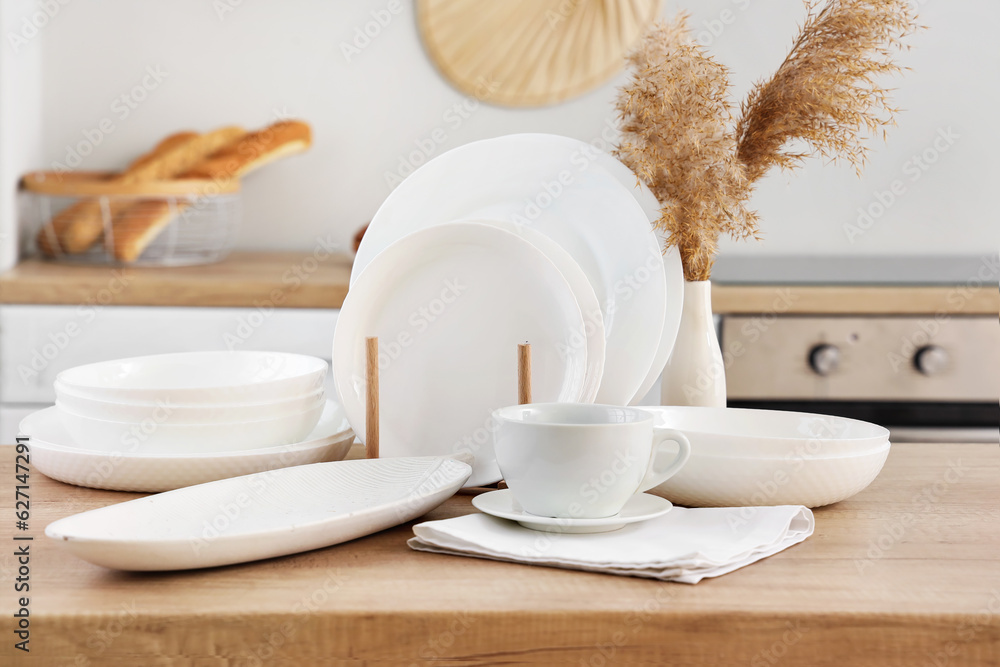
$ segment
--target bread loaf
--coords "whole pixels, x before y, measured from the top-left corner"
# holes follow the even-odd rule
[[[224,184],[281,157],[306,150],[311,145],[311,131],[309,125],[300,121],[281,121],[261,130],[248,133],[220,149],[185,172],[179,177],[208,179]],[[114,219],[112,226],[112,238],[108,240],[109,251],[121,262],[134,262],[170,221],[190,205],[181,201],[173,203],[163,199],[139,201],[124,210]]]
[[[223,146],[245,133],[241,128],[227,127],[202,135],[191,132],[182,132],[171,135],[159,143],[153,150],[137,159],[123,172],[113,177],[110,181],[129,184],[173,178],[190,169]],[[62,253],[77,254],[85,251],[102,235],[104,219],[100,200],[89,199],[77,202],[59,213],[38,233],[37,242],[41,251],[51,257]],[[127,202],[112,202],[109,214],[113,217],[128,206]]]

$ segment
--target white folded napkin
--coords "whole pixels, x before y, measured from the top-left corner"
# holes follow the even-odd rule
[[[614,532],[591,534],[548,533],[525,528],[514,522],[478,513],[450,519],[425,522],[414,526],[415,537],[407,542],[415,550],[648,578],[694,584],[704,578],[720,576],[757,561],[803,541],[814,532],[813,513],[803,505],[748,508],[674,508],[661,517],[629,525]]]

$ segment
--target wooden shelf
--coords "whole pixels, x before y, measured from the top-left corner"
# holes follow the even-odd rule
[[[185,267],[118,267],[74,265],[34,259],[25,261],[0,277],[0,303],[19,304],[76,305],[98,302],[103,305],[231,307],[339,308],[347,292],[351,268],[350,256],[326,253],[276,252],[239,252],[216,264]]]
[[[98,664],[111,667],[142,664],[254,664],[251,655],[269,664],[415,664],[434,659],[451,664],[593,664],[855,666],[932,664],[930,656],[945,655],[949,666],[999,664],[1000,628],[995,615],[1000,603],[1000,486],[1000,451],[995,444],[895,444],[882,473],[868,489],[849,500],[816,511],[816,533],[801,544],[725,576],[689,585],[415,552],[407,547],[411,523],[327,549],[266,561],[200,571],[132,574],[107,570],[79,560],[42,535],[45,524],[71,514],[131,499],[139,495],[72,487],[32,472],[30,529],[31,543],[31,656],[45,664]],[[441,519],[475,512],[468,495],[457,495],[423,518]],[[14,480],[14,448],[1,447],[0,479]],[[18,664],[12,634],[0,649],[0,664]],[[3,521],[0,537],[10,546],[14,520]],[[13,555],[2,561],[9,573],[17,569]],[[13,493],[4,501],[13,516]]]
[[[77,305],[99,301],[104,305],[256,307],[269,306],[295,308],[339,308],[347,292],[351,268],[351,256],[325,254],[324,259],[302,252],[237,252],[221,263],[201,266],[160,268],[83,266],[28,259],[0,277],[0,303],[21,304]],[[789,286],[713,284],[713,309],[718,314],[782,313],[847,315],[852,314],[915,315],[1000,315],[1000,290],[995,286],[977,287]]]

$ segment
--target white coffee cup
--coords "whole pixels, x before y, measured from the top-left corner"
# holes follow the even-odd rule
[[[601,518],[617,515],[632,496],[661,484],[677,472],[686,462],[690,454],[689,440],[679,431],[654,426],[654,416],[637,408],[575,403],[542,403],[505,407],[494,412],[494,438],[496,458],[503,476],[515,499],[526,512],[544,517]]]

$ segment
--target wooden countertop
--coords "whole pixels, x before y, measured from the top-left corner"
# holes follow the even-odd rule
[[[42,536],[45,524],[70,514],[137,496],[68,486],[31,473],[31,656],[41,664],[109,665],[224,665],[399,664],[538,664],[609,665],[613,664],[794,666],[997,665],[1000,661],[1000,450],[996,445],[894,445],[883,472],[873,485],[853,499],[816,511],[816,533],[804,543],[723,577],[688,585],[413,552],[404,543],[411,534],[410,524],[334,547],[280,559],[202,571],[159,574],[133,574],[110,571],[79,561]],[[17,564],[12,555],[13,493],[3,493],[2,567],[4,628],[10,628]],[[473,512],[469,496],[460,494],[426,516],[427,520]],[[8,490],[14,485],[14,451],[1,447],[0,474]],[[0,656],[14,656],[12,634],[7,630]]]
[[[0,303],[77,305],[96,302],[107,305],[258,307],[339,308],[347,292],[351,265],[350,256],[330,254],[320,249],[313,253],[279,252],[237,252],[219,264],[191,267],[153,268],[117,268],[60,264],[38,260],[26,260],[0,277]],[[971,285],[952,287],[790,286],[714,284],[713,289],[713,309],[720,314],[786,313],[791,314],[821,314],[1000,315],[1000,292],[996,285]]]

